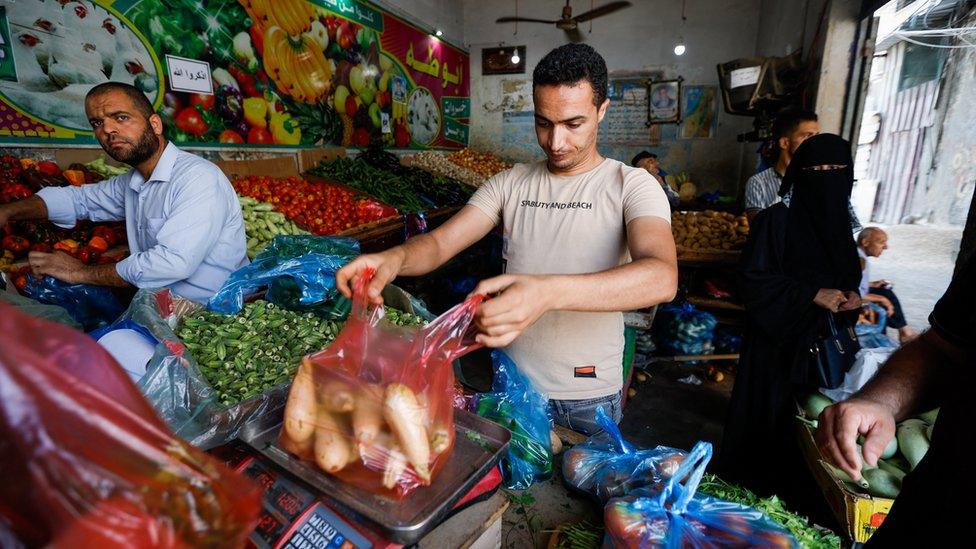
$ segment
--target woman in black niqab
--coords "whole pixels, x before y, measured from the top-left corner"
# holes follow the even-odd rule
[[[784,201],[765,209],[754,219],[740,265],[740,294],[746,309],[746,324],[738,369],[723,438],[720,463],[723,474],[763,495],[778,494],[795,507],[803,504],[799,500],[822,500],[803,464],[796,439],[795,396],[815,390],[809,365],[809,348],[825,327],[827,310],[835,313],[859,309],[860,301],[857,292],[861,274],[848,205],[853,184],[853,163],[848,142],[833,134],[821,134],[805,140],[797,150],[787,170],[780,193]],[[845,326],[849,313],[842,312],[834,318]],[[809,483],[801,481],[797,475],[809,478]],[[820,509],[807,509],[819,515]]]

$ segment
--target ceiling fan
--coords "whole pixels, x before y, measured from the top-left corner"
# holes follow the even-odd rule
[[[614,1],[573,17],[570,0],[566,0],[566,4],[562,9],[562,16],[556,20],[547,20],[514,16],[502,17],[496,20],[496,23],[517,22],[531,22],[549,24],[554,24],[558,28],[566,32],[568,38],[575,43],[583,40],[577,24],[603,16],[627,7],[632,6],[630,1]]]

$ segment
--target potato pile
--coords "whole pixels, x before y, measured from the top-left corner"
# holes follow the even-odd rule
[[[709,251],[722,251],[739,250],[744,246],[749,230],[749,224],[745,216],[735,216],[729,213],[707,210],[702,212],[676,212],[672,214],[672,231],[676,245],[679,250]]]

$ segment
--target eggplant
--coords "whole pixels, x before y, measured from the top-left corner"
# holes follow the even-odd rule
[[[217,102],[217,111],[220,116],[228,126],[235,126],[243,119],[243,97],[240,91],[229,85],[222,85],[217,90],[216,96]]]

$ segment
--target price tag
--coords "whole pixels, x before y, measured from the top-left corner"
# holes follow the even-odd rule
[[[170,55],[166,55],[170,88],[175,91],[213,95],[213,88],[210,66],[208,62],[196,60]]]
[[[757,84],[761,70],[761,66],[757,66],[733,70],[730,74],[730,88],[735,88]]]

